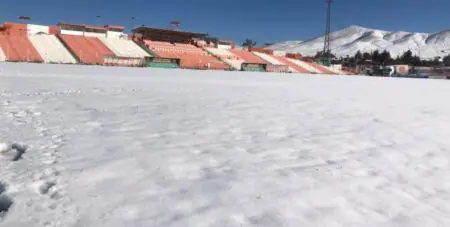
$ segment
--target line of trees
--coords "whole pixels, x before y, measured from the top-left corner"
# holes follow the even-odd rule
[[[393,58],[389,52],[385,50],[381,52],[378,49],[370,53],[358,51],[354,56],[349,56],[337,58],[331,53],[329,53],[330,57],[332,60],[332,64],[343,64],[344,66],[353,67],[357,65],[367,64],[369,63],[379,65],[389,65],[402,64],[414,66],[425,66],[429,67],[442,66],[450,66],[450,54],[446,56],[441,59],[441,57],[436,57],[433,59],[422,59],[418,56],[413,54],[411,50],[407,50],[401,55]],[[256,46],[257,42],[251,39],[245,39],[241,46],[245,47],[252,48]],[[315,57],[317,59],[323,57],[322,53],[318,52]],[[273,43],[265,43],[264,47],[271,45]]]
[[[342,64],[348,66],[352,66],[370,63],[374,64],[383,65],[404,64],[414,66],[426,66],[430,67],[437,66],[450,66],[450,55],[447,56],[441,59],[441,57],[437,57],[433,59],[422,59],[418,56],[413,54],[411,50],[406,51],[401,55],[393,58],[388,51],[381,51],[376,50],[371,53],[363,52],[359,51],[353,56],[348,56],[339,58],[334,58],[333,63],[338,64]]]

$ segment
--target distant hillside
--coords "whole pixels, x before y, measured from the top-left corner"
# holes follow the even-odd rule
[[[423,58],[433,58],[437,56],[445,56],[450,54],[450,30],[447,30],[431,34],[423,33],[416,33],[401,31],[391,32],[357,26],[352,26],[331,33],[331,46],[333,54],[337,56],[353,56],[358,50],[362,52],[370,52],[376,50],[382,51],[385,50],[389,51],[393,57],[403,54],[406,50],[411,50],[414,54],[419,55]],[[297,52],[307,56],[312,56],[323,49],[324,36],[302,42],[300,41],[286,41],[269,46],[270,49],[291,52]]]

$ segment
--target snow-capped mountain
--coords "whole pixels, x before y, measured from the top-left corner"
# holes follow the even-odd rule
[[[450,54],[450,30],[430,34],[399,31],[392,32],[362,27],[354,25],[331,33],[331,45],[332,53],[338,56],[353,56],[358,50],[362,52],[369,52],[377,50],[381,51],[386,50],[390,52],[393,57],[403,54],[405,51],[410,50],[415,54],[421,56],[421,58],[433,58],[437,56],[445,56]],[[267,47],[274,50],[300,53],[307,56],[312,56],[323,49],[324,36],[305,41],[288,41],[275,44]]]

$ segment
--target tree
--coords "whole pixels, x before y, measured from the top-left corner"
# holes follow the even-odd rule
[[[375,50],[372,54],[371,58],[374,63],[380,63],[380,54],[378,50]]]
[[[316,53],[315,58],[316,59],[322,58],[325,57],[329,57],[331,59],[336,59],[336,57],[333,53],[329,52],[327,52],[324,54],[323,55],[323,51],[320,51]]]
[[[356,61],[357,59],[357,61],[362,59],[363,57],[362,53],[360,53],[362,52],[358,50],[355,55],[354,57]]]
[[[450,66],[450,55],[448,55],[443,58],[443,62],[445,65],[446,66]]]
[[[411,60],[410,64],[414,66],[422,66],[422,62],[419,56],[415,55],[411,58]]]
[[[244,47],[246,47],[250,49],[254,47],[255,45],[256,47],[257,42],[252,40],[253,39],[245,39],[245,40],[242,45]]]
[[[387,65],[392,64],[393,59],[391,57],[390,53],[386,50],[385,50],[381,53],[380,54],[379,59],[381,64]]]
[[[404,52],[402,56],[400,57],[400,61],[401,60],[403,64],[411,64],[413,59],[413,55],[411,50],[407,50],[409,51]]]

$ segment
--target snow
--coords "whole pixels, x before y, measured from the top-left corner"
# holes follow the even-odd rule
[[[5,153],[9,152],[12,148],[12,145],[8,143],[0,143],[0,153]]]
[[[209,226],[293,226],[448,226],[450,222],[450,199],[449,136],[450,107],[447,100],[450,94],[448,81],[361,77],[357,76],[315,76],[309,75],[124,68],[0,63],[0,142],[27,144],[27,152],[17,162],[0,159],[0,226],[109,226],[146,226]]]
[[[450,41],[450,31],[447,30],[431,34],[414,32],[396,31],[392,32],[358,26],[354,25],[331,33],[331,48],[333,53],[337,56],[352,56],[358,51],[365,52],[369,52],[377,50],[382,51],[386,50],[390,52],[393,57],[401,55],[407,50],[411,50],[414,54],[424,58],[433,58],[438,56],[442,57],[448,55]],[[295,43],[295,41],[287,41],[275,44],[269,47],[270,49],[291,52],[298,52],[307,56],[314,56],[318,51],[322,51],[323,47],[324,38],[323,36],[299,43]]]

